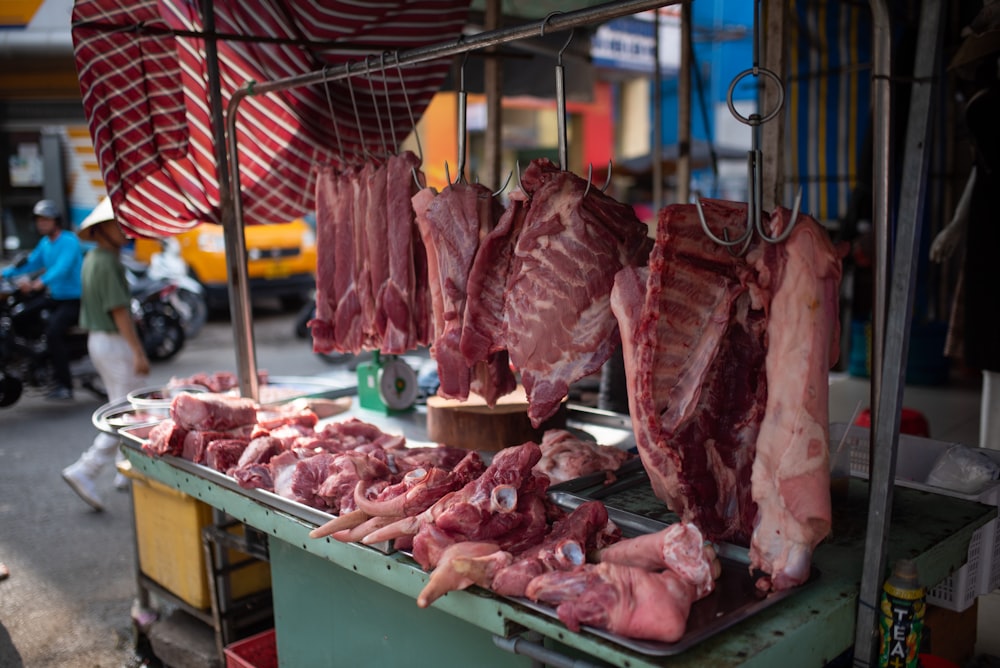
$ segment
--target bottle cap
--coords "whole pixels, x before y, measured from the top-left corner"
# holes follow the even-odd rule
[[[907,559],[900,559],[894,564],[893,574],[902,579],[917,583],[919,579],[917,566],[913,560]]]

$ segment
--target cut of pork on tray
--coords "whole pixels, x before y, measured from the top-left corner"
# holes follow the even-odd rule
[[[660,212],[658,234],[648,269],[626,268],[617,275],[612,304],[622,332],[630,408],[640,454],[656,494],[680,517],[699,526],[709,539],[750,546],[751,565],[768,575],[758,583],[763,588],[783,589],[802,583],[809,577],[812,551],[830,530],[827,372],[838,356],[839,324],[837,310],[841,265],[827,234],[816,221],[802,213],[786,242],[774,244],[755,238],[745,256],[736,256],[704,234],[695,205],[670,205]],[[739,238],[747,224],[746,204],[706,200],[703,206],[705,219],[718,237]],[[774,236],[789,223],[789,211],[780,209],[767,218]]]

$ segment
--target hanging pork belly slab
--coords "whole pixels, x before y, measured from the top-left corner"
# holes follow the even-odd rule
[[[821,225],[802,213],[787,242],[772,244],[755,237],[746,256],[737,256],[705,236],[694,205],[671,205],[661,211],[657,238],[648,269],[626,268],[617,275],[612,304],[622,332],[631,412],[639,450],[657,496],[684,520],[696,523],[710,539],[750,546],[751,565],[766,573],[759,586],[780,589],[794,586],[809,578],[812,551],[830,529],[828,445],[828,369],[838,356],[840,260]],[[744,204],[711,201],[704,203],[704,216],[716,235],[737,239],[746,227],[747,210]],[[781,210],[769,217],[773,235],[789,223],[789,212]]]

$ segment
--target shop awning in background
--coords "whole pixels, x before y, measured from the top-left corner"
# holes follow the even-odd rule
[[[352,164],[395,151],[440,85],[451,61],[446,59],[366,74],[365,55],[410,49],[458,38],[467,18],[468,0],[215,0],[214,7],[223,102],[250,81],[262,82],[319,70],[328,65],[356,62],[359,75],[325,84],[247,98],[241,105],[237,123],[243,211],[246,224],[280,222],[313,210],[312,168],[319,163]],[[200,3],[181,0],[77,0],[73,13],[74,50],[85,109],[105,183],[122,225],[146,237],[172,235],[206,221],[221,222],[221,212]],[[377,54],[366,62],[377,65]]]
[[[865,141],[870,127],[872,35],[871,12],[866,3],[815,3],[808,0],[797,0],[794,4],[794,20],[790,22],[790,71],[786,88],[788,152],[786,156],[786,172],[789,176],[785,190],[785,205],[790,207],[796,191],[801,187],[803,195],[801,208],[821,220],[839,220],[845,215],[853,192],[859,184],[871,180],[870,171],[863,167]]]

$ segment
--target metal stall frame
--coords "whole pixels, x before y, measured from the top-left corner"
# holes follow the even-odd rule
[[[265,82],[249,82],[234,92],[226,108],[226,147],[228,156],[229,182],[232,188],[231,212],[223,202],[223,223],[230,222],[225,235],[226,255],[230,262],[229,283],[231,310],[236,337],[237,371],[241,395],[257,400],[259,393],[255,352],[253,347],[244,232],[243,208],[240,189],[239,152],[235,126],[241,102],[249,96],[264,94],[351,77],[352,62],[339,66]],[[365,74],[465,53],[540,35],[543,30],[553,33],[675,4],[680,4],[685,0],[622,0],[575,11],[554,13],[541,20],[463,37],[455,42],[387,54],[376,64],[364,64]]]
[[[871,478],[864,564],[858,600],[854,661],[856,668],[864,668],[877,662],[879,602],[882,583],[887,575],[888,530],[890,525],[909,335],[909,318],[915,295],[916,259],[920,241],[920,222],[924,209],[922,194],[927,178],[928,162],[929,118],[936,80],[934,75],[940,60],[944,4],[939,0],[922,0],[917,50],[904,145],[905,155],[895,245],[890,242],[892,36],[888,0],[871,0],[873,19],[873,126],[874,145],[873,186],[873,223],[875,246],[875,289],[873,309],[871,400],[874,429],[869,451]]]
[[[891,64],[892,44],[887,0],[871,0],[875,49],[873,61],[873,131],[875,152],[873,174],[873,225],[875,233],[875,292],[874,297],[871,399],[876,424],[872,449],[872,469],[866,554],[859,598],[855,648],[855,666],[866,666],[877,645],[875,618],[879,587],[885,573],[886,550],[903,384],[903,366],[910,333],[904,323],[913,295],[914,258],[919,239],[919,207],[907,212],[912,218],[904,220],[896,247],[891,286],[889,282],[889,236]],[[226,151],[218,151],[221,164],[228,160],[228,184],[234,189],[223,205],[226,252],[232,267],[228,275],[241,395],[257,399],[259,391],[251,325],[239,166],[239,153],[235,127],[241,101],[246,97],[350,77],[350,63],[334,68],[261,83],[250,82],[235,92],[226,108]],[[534,36],[543,28],[555,32],[675,4],[682,4],[682,0],[625,0],[582,10],[551,15],[543,20],[468,36],[457,42],[390,54],[376,66],[366,67],[368,72],[456,55]],[[939,6],[939,0],[927,0],[925,7]],[[219,130],[218,117],[214,115],[214,127]],[[919,178],[927,174],[919,165]],[[858,648],[870,648],[871,652],[859,652]],[[890,392],[882,391],[886,381]]]

